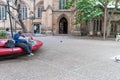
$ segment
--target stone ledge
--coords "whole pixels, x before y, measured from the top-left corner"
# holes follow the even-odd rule
[[[71,35],[81,36],[81,31],[71,31]]]

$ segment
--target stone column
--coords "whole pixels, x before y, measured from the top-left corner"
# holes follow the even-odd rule
[[[52,22],[52,10],[50,9],[48,9],[46,15],[47,13],[46,17],[47,15],[46,22],[47,22],[46,25],[46,33],[48,34],[52,34],[53,27]]]

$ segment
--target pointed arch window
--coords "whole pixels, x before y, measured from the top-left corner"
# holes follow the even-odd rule
[[[41,18],[42,16],[42,7],[40,5],[37,9],[37,18]]]
[[[21,9],[22,19],[25,20],[27,19],[28,15],[28,10],[26,6],[23,6]]]
[[[0,20],[2,20],[6,19],[6,7],[2,6],[0,6]]]
[[[64,6],[68,4],[68,0],[59,0],[59,9],[66,9],[68,8],[64,8],[66,7]]]

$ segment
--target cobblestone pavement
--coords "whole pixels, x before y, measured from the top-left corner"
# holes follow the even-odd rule
[[[120,55],[120,42],[111,41],[93,40],[85,39],[81,39],[76,37],[66,36],[45,36],[43,37],[34,37],[37,39],[41,40],[44,44],[40,49],[36,51],[34,56],[31,57],[25,56],[20,57],[16,59],[12,59],[0,61],[0,80],[120,80],[120,62],[114,62],[109,58],[118,55]]]

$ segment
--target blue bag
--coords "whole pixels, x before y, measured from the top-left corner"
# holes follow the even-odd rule
[[[5,48],[14,48],[15,46],[15,42],[12,40],[8,40],[5,45]]]

